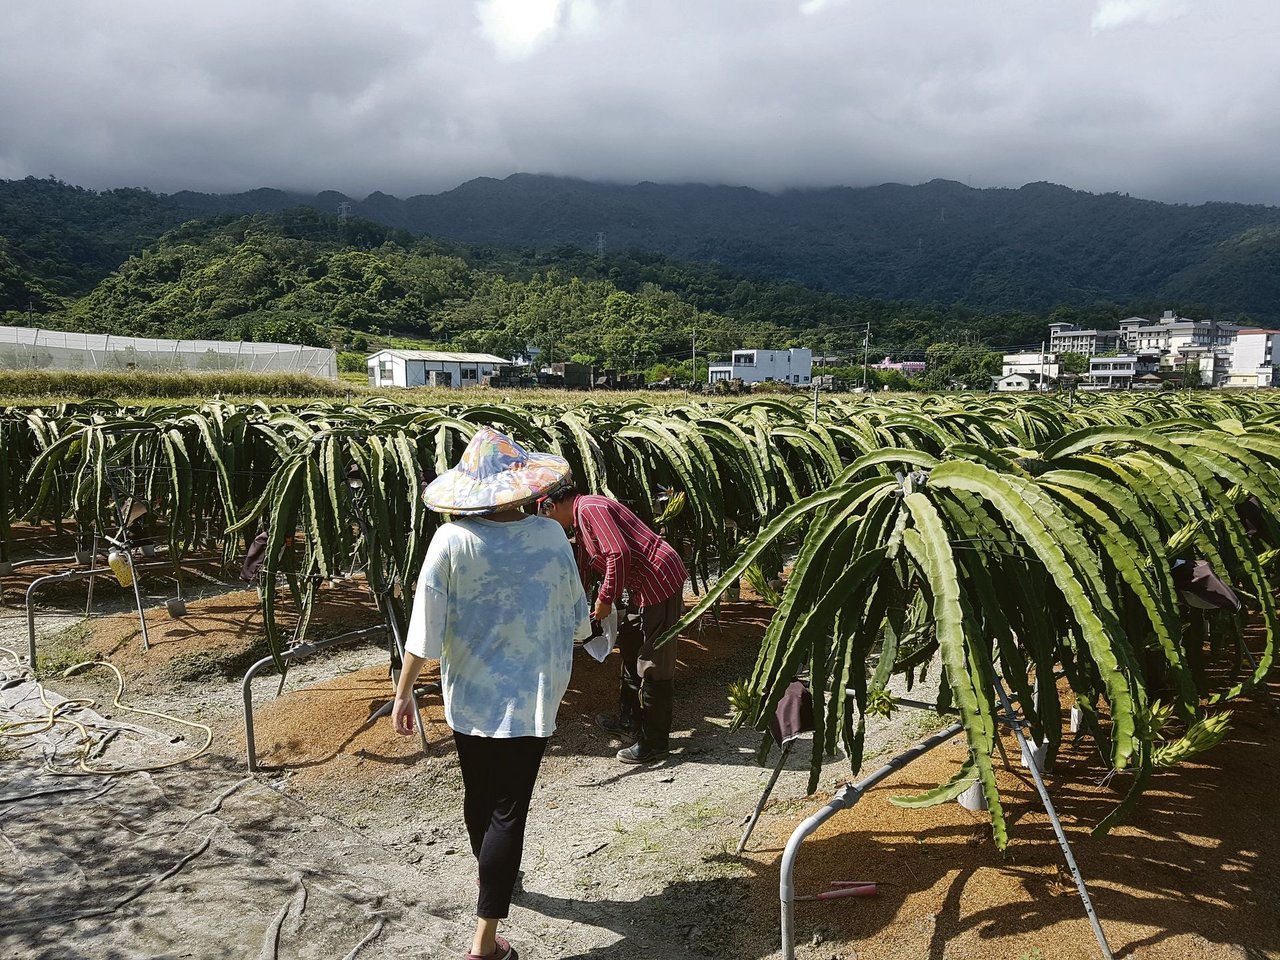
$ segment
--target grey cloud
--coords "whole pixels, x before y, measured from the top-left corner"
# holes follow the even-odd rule
[[[765,188],[952,178],[987,187],[1044,180],[1176,201],[1235,200],[1280,203],[1274,158],[1280,150],[1280,62],[1273,55],[1280,29],[1280,7],[1269,0],[1241,0],[1226,7],[1203,0],[976,0],[962,4],[899,0],[559,0],[553,28],[528,43],[497,51],[472,2],[247,0],[105,3],[46,0],[0,13],[0,176],[53,175],[84,185],[233,190],[259,186],[409,194],[450,188],[465,179],[527,171],[613,180],[711,181]]]

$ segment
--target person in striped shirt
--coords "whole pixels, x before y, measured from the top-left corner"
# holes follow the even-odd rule
[[[676,638],[655,649],[654,641],[683,616],[683,589],[688,574],[678,553],[628,508],[608,497],[581,494],[568,483],[539,501],[539,512],[556,520],[571,535],[576,533],[576,552],[584,586],[589,591],[594,578],[601,578],[593,613],[594,620],[605,620],[626,589],[630,606],[638,609],[638,623],[620,624],[618,644],[622,662],[618,717],[600,716],[596,721],[608,732],[636,741],[618,752],[617,758],[626,764],[652,763],[667,756],[672,718],[673,683],[677,657]]]

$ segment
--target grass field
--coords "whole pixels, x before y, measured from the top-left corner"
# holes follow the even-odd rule
[[[387,396],[412,404],[433,405],[447,403],[483,404],[496,402],[554,404],[576,404],[607,397],[612,403],[641,398],[651,402],[688,397],[685,392],[603,391],[574,391],[554,389],[512,389],[494,390],[482,387],[455,389],[439,388],[381,389],[368,387],[364,378],[332,380],[296,374],[212,373],[119,373],[18,371],[0,373],[0,404],[18,406],[96,399],[150,405],[158,401],[202,401],[217,397],[229,400],[304,401],[317,398],[331,399]]]

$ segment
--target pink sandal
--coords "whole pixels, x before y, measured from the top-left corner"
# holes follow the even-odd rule
[[[519,954],[510,944],[507,940],[500,936],[495,936],[495,949],[488,954],[482,955],[471,953],[466,954],[466,960],[519,960]]]

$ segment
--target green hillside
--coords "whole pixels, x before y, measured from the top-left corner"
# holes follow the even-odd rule
[[[951,181],[767,193],[741,188],[642,183],[628,186],[516,174],[503,180],[476,179],[444,193],[399,199],[377,192],[357,202],[332,191],[309,197],[268,188],[230,196],[183,192],[165,195],[134,189],[93,192],[51,180],[0,181],[0,235],[9,239],[14,263],[57,295],[78,297],[165,233],[192,219],[280,212],[303,205],[331,215],[346,201],[357,217],[412,234],[462,244],[515,250],[540,258],[552,251],[593,249],[601,232],[609,251],[636,251],[718,268],[749,281],[788,283],[872,301],[959,305],[987,314],[1090,307],[1095,304],[1147,304],[1226,319],[1244,313],[1256,322],[1280,323],[1280,299],[1274,295],[1280,251],[1280,208],[1236,204],[1170,205],[1115,194],[1095,195],[1040,182],[1017,189],[972,189]]]
[[[509,355],[535,345],[553,359],[580,359],[661,376],[686,370],[695,339],[702,361],[748,343],[764,346],[808,345],[825,352],[860,353],[865,330],[871,329],[871,356],[922,352],[937,341],[968,341],[975,355],[984,353],[983,343],[1031,342],[1043,336],[1045,317],[1032,313],[987,313],[959,305],[945,308],[848,297],[797,285],[751,280],[718,267],[675,261],[657,254],[619,253],[601,256],[574,248],[519,252],[436,242],[357,218],[345,220],[304,207],[273,214],[210,217],[186,222],[131,257],[82,297],[45,298],[31,316],[14,297],[5,321],[84,331],[184,338],[278,340],[340,347],[351,370],[363,368],[363,352],[380,345],[442,344]],[[1104,308],[1103,322],[1119,317],[1119,308]]]
[[[870,359],[930,356],[934,368],[947,369],[946,358],[963,357],[974,371],[986,371],[985,351],[1043,341],[1051,319],[1107,327],[1129,314],[1155,316],[1164,308],[1199,317],[1224,316],[1221,303],[1257,302],[1258,309],[1229,313],[1230,318],[1269,323],[1280,302],[1280,226],[1257,225],[1208,244],[1209,237],[1274,210],[1242,207],[1171,208],[1120,198],[1092,198],[1155,218],[1215,214],[1220,221],[1214,230],[1202,222],[1194,242],[1168,240],[1159,293],[1108,299],[1105,288],[1136,269],[1130,256],[1081,243],[1070,258],[1065,228],[1054,258],[1011,228],[1002,247],[980,253],[976,240],[929,283],[899,284],[918,296],[887,297],[845,292],[836,281],[851,274],[893,274],[889,224],[892,190],[859,194],[863,203],[877,197],[883,209],[862,224],[863,233],[881,232],[882,246],[809,283],[766,276],[817,235],[797,230],[794,249],[755,241],[754,272],[713,261],[714,245],[730,243],[729,218],[716,230],[704,222],[703,260],[636,248],[598,253],[585,244],[548,242],[591,207],[575,190],[597,191],[599,210],[618,212],[609,192],[631,190],[538,178],[469,184],[441,198],[370,198],[359,208],[416,229],[323,212],[279,190],[223,197],[128,190],[94,193],[47,180],[0,182],[0,317],[3,322],[146,336],[287,341],[339,347],[350,369],[362,366],[361,353],[381,345],[442,344],[509,355],[534,344],[554,360],[579,359],[660,375],[689,360],[695,341],[702,360],[741,346],[805,346],[859,360],[868,333]],[[677,197],[691,201],[686,223],[697,221],[697,197],[712,198],[727,218],[762,201],[750,191],[652,187],[659,202],[631,208],[637,231],[675,222]],[[492,188],[511,198],[508,219],[483,226],[488,207],[477,201],[469,230],[504,242],[480,244],[416,233],[429,200],[447,234],[449,205]],[[960,201],[946,207],[974,238],[991,192],[932,184]],[[1061,223],[1085,195],[1044,187],[1044,201]],[[918,208],[927,190],[897,187],[899,212]],[[1072,285],[1084,262],[1095,264],[1095,286]],[[1062,295],[1041,306],[1048,274]],[[519,230],[522,217],[540,226],[532,239]],[[942,296],[946,282],[964,288],[961,296]],[[239,213],[239,206],[269,208],[269,212]]]

